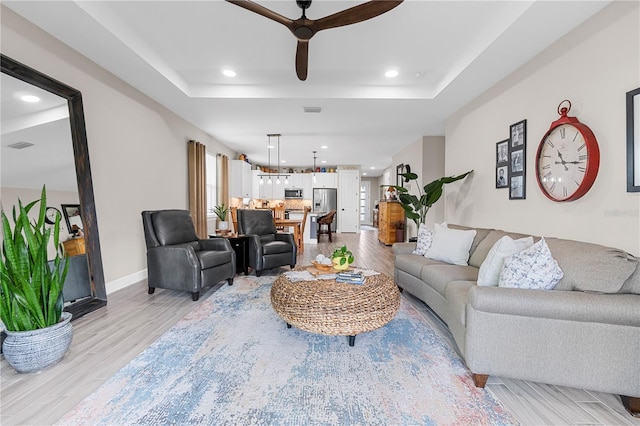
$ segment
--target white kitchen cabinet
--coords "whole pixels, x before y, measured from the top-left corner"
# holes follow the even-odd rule
[[[251,164],[241,160],[232,160],[230,170],[230,196],[240,198],[252,198],[252,177]]]
[[[289,183],[285,187],[289,188],[303,189],[303,174],[298,173],[294,173],[289,176]]]
[[[258,175],[263,172],[259,170],[252,170],[252,198],[257,199],[263,198],[260,195],[260,186],[259,182],[260,178]]]
[[[315,183],[311,183],[313,188],[337,188],[337,173],[315,173]]]

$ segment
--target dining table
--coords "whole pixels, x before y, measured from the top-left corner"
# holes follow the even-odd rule
[[[293,228],[294,241],[296,242],[297,248],[301,254],[304,250],[304,245],[302,231],[301,233],[302,220],[298,219],[280,219],[276,218],[274,221],[276,227]]]

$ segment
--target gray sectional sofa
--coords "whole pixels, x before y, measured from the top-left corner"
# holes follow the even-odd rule
[[[448,326],[477,386],[483,388],[489,375],[493,375],[592,390],[621,395],[626,407],[632,411],[640,411],[640,274],[639,259],[620,250],[588,243],[545,237],[549,249],[565,275],[553,290],[532,290],[528,289],[478,286],[476,282],[479,268],[493,245],[504,235],[517,239],[527,236],[498,230],[448,225],[455,229],[475,229],[477,233],[471,246],[468,266],[451,265],[411,254],[417,243],[397,243],[392,247],[395,254],[395,280],[398,286],[425,302]]]

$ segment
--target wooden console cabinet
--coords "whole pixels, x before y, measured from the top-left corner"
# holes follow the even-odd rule
[[[400,203],[391,201],[379,202],[379,226],[378,235],[379,241],[386,245],[390,245],[396,242],[396,230],[393,223],[400,221],[404,222],[405,218],[404,211]]]
[[[85,244],[84,237],[76,237],[63,242],[64,252],[69,256],[76,256],[80,255],[85,254]]]

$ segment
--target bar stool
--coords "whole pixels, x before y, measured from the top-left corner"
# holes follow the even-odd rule
[[[325,215],[317,218],[317,239],[320,240],[320,235],[324,234],[328,234],[330,243],[332,241],[332,236],[331,225],[334,219],[335,213],[336,215],[336,210],[333,210]]]

